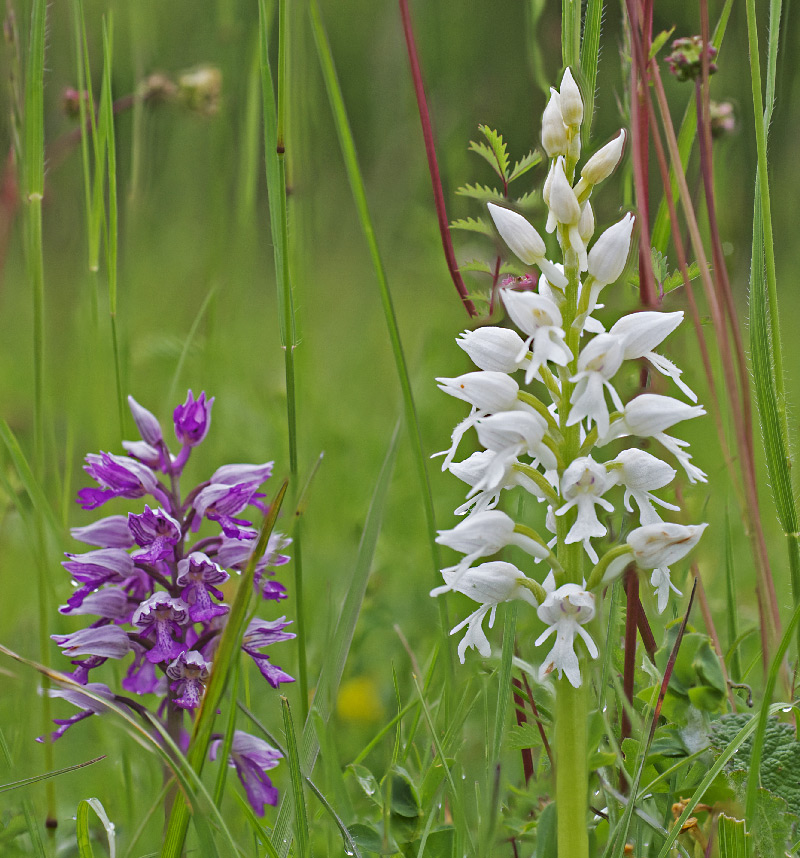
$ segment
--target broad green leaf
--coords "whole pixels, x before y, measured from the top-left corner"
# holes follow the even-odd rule
[[[392,783],[391,796],[391,806],[392,812],[404,817],[415,818],[421,814],[421,807],[418,790],[406,769],[396,765],[391,770]]]
[[[723,813],[718,819],[717,839],[719,858],[749,858],[750,852],[750,841],[744,820],[731,817]]]
[[[510,750],[518,751],[529,748],[536,748],[542,745],[541,735],[536,724],[529,722],[525,722],[521,724],[512,726],[507,732],[506,737],[506,747]]]
[[[382,798],[380,788],[376,779],[372,772],[366,766],[355,764],[350,764],[347,768],[352,771],[366,796],[368,797],[379,806],[382,806]]]

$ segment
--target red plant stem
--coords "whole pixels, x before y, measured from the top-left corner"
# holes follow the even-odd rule
[[[643,607],[640,597],[637,592],[637,622],[638,630],[645,648],[645,650],[651,662],[655,664],[655,653],[657,649],[657,645],[651,628]]]
[[[434,195],[434,200],[444,253],[450,275],[461,299],[469,315],[473,317],[478,315],[459,270],[453,247],[436,153],[432,129],[408,4],[408,0],[399,0],[400,9],[418,108],[423,134],[425,147]]]
[[[518,726],[528,722],[524,709],[524,700],[521,695],[522,685],[518,679],[512,677],[512,686],[516,689],[512,691],[515,707],[515,715]],[[532,752],[530,748],[522,748],[521,752],[524,776],[526,787],[534,774]]]
[[[628,566],[625,575],[625,584],[627,600],[624,652],[623,688],[626,699],[632,706],[633,700],[635,661],[637,639],[636,635],[640,605],[638,576],[635,566]],[[631,735],[631,724],[626,710],[623,707],[621,723],[620,742]],[[624,777],[619,788],[625,790],[625,782]]]
[[[677,142],[657,64],[654,60],[650,62],[651,80],[654,86],[664,131],[668,142],[675,172],[681,188],[685,214],[700,268],[705,292],[720,347],[722,368],[728,397],[739,399],[726,322],[722,316],[714,287],[711,280],[694,213],[691,207],[677,149]],[[757,484],[749,478],[750,468],[745,466],[743,470],[745,501],[743,505],[744,516],[748,524],[758,568],[758,584],[757,589],[759,600],[765,599],[769,607],[763,618],[770,620],[769,629],[762,625],[762,648],[768,651],[780,628],[777,600],[758,509]],[[693,297],[684,254],[662,146],[648,87],[643,92],[673,228],[672,233],[687,294],[693,307]],[[742,457],[747,457],[746,430],[742,424],[743,411],[734,400],[731,409],[737,441]],[[625,0],[632,29],[636,30],[638,23],[633,0]],[[640,65],[645,64],[645,57],[638,39],[632,39],[630,43]],[[701,328],[696,324],[700,346],[705,358],[705,345]],[[709,363],[706,368],[710,384],[712,380]],[[721,419],[715,414],[719,429]]]

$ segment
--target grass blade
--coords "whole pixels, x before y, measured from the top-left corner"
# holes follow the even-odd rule
[[[296,736],[289,703],[287,697],[281,697],[281,701],[286,739],[286,756],[289,767],[294,801],[294,829],[296,845],[296,852],[299,858],[306,858],[309,854],[309,838],[308,821],[303,786],[303,775],[301,771]]]
[[[94,858],[89,829],[89,811],[90,807],[88,801],[82,800],[78,806],[76,814],[76,836],[78,851],[81,858]]]
[[[493,762],[499,762],[509,699],[512,689],[511,681],[512,663],[516,626],[517,611],[518,605],[514,602],[510,602],[505,605],[503,642],[501,664],[498,676],[498,692],[492,758]]]
[[[0,793],[11,791],[22,787],[64,774],[68,772],[84,768],[94,764],[106,758],[106,755],[102,755],[93,759],[80,763],[13,782],[6,784],[0,785]]]
[[[312,27],[322,72],[330,103],[355,204],[376,274],[396,367],[402,390],[406,423],[409,434],[423,501],[435,576],[438,581],[439,560],[438,547],[435,542],[436,531],[434,510],[421,434],[408,371],[385,269],[377,243],[367,201],[366,193],[342,92],[339,84],[331,50],[324,28],[317,0],[311,0],[310,7]],[[443,603],[440,599],[440,616],[443,635],[447,625]]]
[[[584,30],[580,55],[580,71],[586,84],[584,95],[584,121],[582,132],[584,143],[588,143],[590,139],[591,126],[593,115],[598,66],[600,57],[600,36],[602,27],[603,7],[603,0],[588,0],[584,22]]]
[[[321,672],[313,705],[323,723],[327,722],[331,715],[363,600],[371,568],[396,455],[400,427],[399,422],[394,431],[378,478],[362,533],[361,541],[352,576],[331,644],[327,648],[328,655]],[[273,842],[281,858],[286,858],[291,848],[294,807],[284,795],[280,805],[273,835]],[[319,743],[312,717],[305,722],[300,744],[300,762],[302,770],[311,775],[319,752]]]

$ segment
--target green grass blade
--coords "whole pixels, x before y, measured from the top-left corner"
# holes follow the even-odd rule
[[[214,665],[202,703],[195,719],[187,757],[190,769],[199,777],[206,759],[214,722],[223,694],[233,660],[238,657],[237,651],[240,644],[252,594],[254,573],[257,559],[263,555],[278,516],[287,488],[287,481],[284,481],[270,507],[261,529],[256,547],[239,582],[234,602],[229,613],[227,622],[214,657]],[[176,798],[168,821],[164,844],[161,852],[162,858],[179,858],[183,849],[189,822],[189,809],[186,802]],[[196,814],[196,822],[201,822]]]
[[[588,0],[584,21],[584,29],[580,57],[580,70],[586,85],[584,93],[584,121],[582,129],[582,135],[584,143],[589,143],[593,115],[597,76],[600,54],[600,37],[602,25],[603,9],[603,0]]]
[[[80,763],[59,769],[9,783],[0,785],[0,793],[11,791],[19,788],[51,778],[92,765],[106,758],[106,754],[99,757]]]
[[[499,762],[501,752],[511,687],[512,662],[516,627],[517,609],[517,602],[510,602],[504,605],[504,622],[503,645],[500,670],[498,676],[498,691],[492,757],[493,762]]]
[[[729,512],[726,508],[725,527],[725,565],[726,587],[726,611],[728,642],[729,648],[733,647],[734,642],[739,638],[738,623],[738,609],[736,591],[736,580],[733,554],[731,525]],[[738,647],[733,649],[730,660],[729,671],[731,677],[734,682],[740,682],[742,675],[741,655]]]
[[[6,421],[0,417],[0,439],[5,447],[14,465],[20,480],[31,501],[34,510],[39,519],[47,522],[59,540],[61,536],[61,527],[56,515],[41,486],[25,456],[20,445]],[[15,494],[10,497],[15,501]]]
[[[23,801],[24,814],[28,833],[30,837],[33,849],[33,853],[40,858],[47,858],[47,854],[41,836],[36,813],[32,804],[29,800]]]
[[[225,731],[218,756],[220,762],[213,796],[215,804],[219,807],[222,800],[229,766],[224,763],[229,759],[235,730],[237,705],[236,704],[241,667],[241,657],[234,658],[234,664],[231,688],[229,713]]]
[[[259,0],[259,43],[266,172],[271,230],[278,297],[281,341],[283,347],[286,391],[290,472],[295,489],[298,484],[297,422],[294,350],[297,344],[296,328],[289,261],[289,229],[286,184],[285,143],[283,139],[282,112],[285,108],[285,98],[275,99],[273,76],[269,60],[268,22],[271,18],[271,2],[267,7],[267,0]],[[308,689],[301,530],[298,526],[294,535],[293,564],[298,656],[298,680],[301,712],[304,722],[307,716]],[[285,91],[285,31],[286,23],[285,4],[281,3],[279,19],[279,41],[284,47],[279,57],[278,91],[281,97]]]
[[[394,431],[378,478],[362,533],[358,554],[331,644],[327,648],[328,653],[321,672],[313,705],[324,724],[331,716],[363,600],[371,568],[396,455],[400,427],[399,422]],[[292,802],[284,796],[280,805],[274,831],[273,842],[282,858],[286,858],[290,850],[294,810]],[[309,716],[304,727],[300,744],[300,762],[302,770],[311,775],[319,752],[319,744],[313,719]]]
[[[312,27],[322,72],[330,103],[347,173],[359,218],[375,271],[391,343],[394,359],[402,390],[406,422],[422,494],[435,577],[438,581],[439,560],[438,547],[435,542],[436,531],[434,510],[420,428],[398,326],[387,278],[368,207],[366,192],[341,88],[339,84],[331,50],[324,28],[317,0],[310,1]],[[444,603],[440,600],[440,615],[443,634],[447,626]]]
[[[76,814],[76,836],[78,851],[81,858],[94,858],[89,829],[89,811],[90,807],[88,801],[82,800],[78,806]]]
[[[106,147],[108,178],[108,220],[106,232],[107,268],[110,321],[116,385],[118,414],[121,435],[125,435],[125,398],[123,390],[119,342],[117,328],[118,218],[116,148],[111,74],[113,63],[113,18],[110,13],[108,19],[103,21],[103,83],[101,95],[102,100],[100,114],[100,135],[106,142]]]
[[[44,472],[44,365],[45,353],[44,302],[44,278],[42,236],[42,200],[44,193],[44,73],[46,22],[46,0],[33,0],[31,7],[31,26],[25,76],[23,142],[24,161],[22,169],[26,218],[27,271],[31,288],[33,312],[34,418],[34,460],[37,473],[41,476]]]
[[[303,785],[304,780],[301,770],[296,736],[289,703],[287,697],[281,697],[281,702],[286,740],[286,760],[289,767],[294,803],[294,833],[298,858],[306,858],[309,854],[309,834],[307,813]]]

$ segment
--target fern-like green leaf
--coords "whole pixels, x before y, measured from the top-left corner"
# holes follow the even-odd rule
[[[497,202],[503,204],[507,202],[503,194],[500,190],[484,185],[477,184],[473,185],[468,184],[457,189],[456,194],[473,198],[481,202]]]
[[[486,125],[480,125],[479,129],[488,142],[488,146],[483,143],[470,142],[469,150],[476,152],[486,159],[504,182],[508,182],[508,175],[509,161],[506,144],[500,134]]]
[[[683,278],[680,271],[676,270],[662,281],[662,288],[665,293],[671,292],[683,284]],[[701,270],[698,263],[694,262],[688,266],[688,277],[691,282],[700,276]]]
[[[518,208],[527,209],[532,207],[539,196],[536,191],[532,190],[513,200],[513,205]]]
[[[527,172],[533,167],[542,161],[542,156],[540,152],[533,150],[516,162],[508,177],[509,182],[513,181]]]
[[[450,229],[458,229],[468,231],[477,232],[492,237],[494,236],[494,231],[487,221],[482,218],[471,218],[461,219],[451,222]]]

